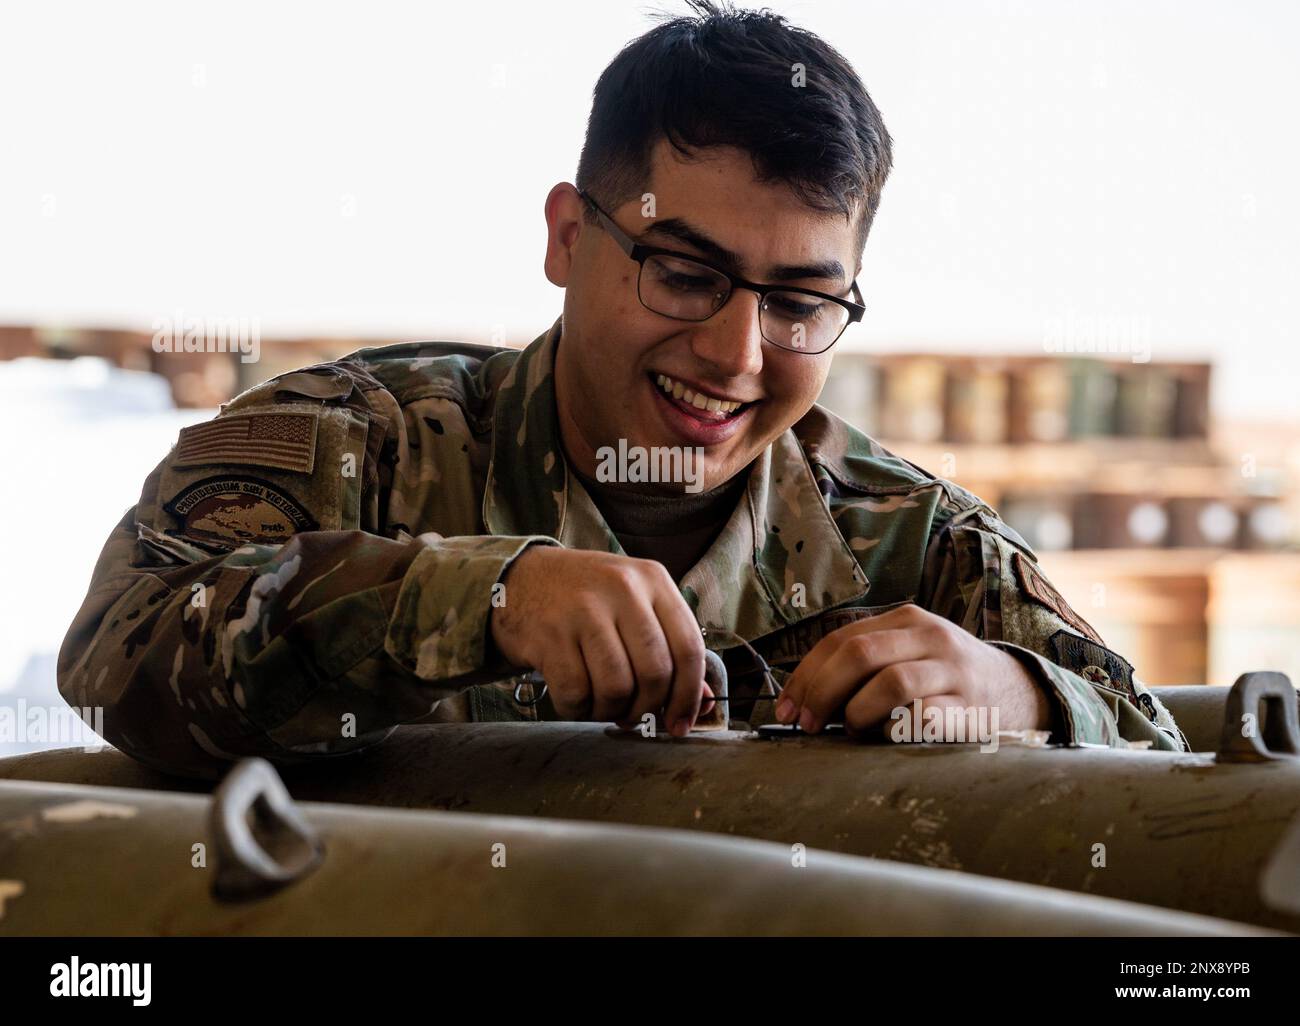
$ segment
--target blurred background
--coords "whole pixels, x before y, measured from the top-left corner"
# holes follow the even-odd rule
[[[844,336],[822,401],[906,458],[981,495],[1032,543],[1057,586],[1149,683],[1229,683],[1244,670],[1279,668],[1300,681],[1300,370],[1296,291],[1300,276],[1300,144],[1290,128],[1300,77],[1293,52],[1300,7],[1282,2],[848,2],[773,2],[770,6],[836,45],[856,66],[895,137],[895,163],[860,276],[869,314]],[[7,482],[0,510],[0,755],[78,740],[39,737],[3,710],[59,709],[53,661],[103,541],[183,425],[210,417],[218,404],[254,382],[364,346],[433,337],[523,346],[552,324],[563,297],[542,275],[544,195],[556,181],[572,180],[595,78],[624,43],[682,4],[558,3],[219,5],[53,3],[0,10],[0,426]],[[239,335],[244,352],[160,351],[157,339],[197,327],[201,339]]]

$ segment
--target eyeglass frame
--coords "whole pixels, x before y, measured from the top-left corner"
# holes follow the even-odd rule
[[[709,261],[671,249],[645,245],[634,240],[601,208],[585,189],[577,189],[578,194],[595,212],[601,225],[625,254],[639,264],[637,295],[641,305],[655,314],[690,323],[703,323],[717,314],[730,300],[738,288],[756,292],[760,301],[760,335],[762,327],[761,304],[766,295],[773,292],[791,292],[810,296],[836,303],[848,311],[849,317],[837,336],[826,347],[815,352],[807,352],[775,342],[763,335],[764,340],[782,350],[808,356],[821,355],[828,351],[839,341],[849,324],[860,322],[866,311],[862,295],[856,280],[851,283],[851,291],[857,302],[799,286],[762,284],[750,281],[713,265]],[[640,294],[640,271],[644,270],[644,260],[657,255],[667,256],[698,264],[726,279],[730,286],[727,297],[719,307],[704,318],[684,318],[662,313],[647,306]]]

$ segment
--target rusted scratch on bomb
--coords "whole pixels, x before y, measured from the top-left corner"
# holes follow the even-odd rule
[[[553,747],[537,768],[539,772],[548,768],[555,760],[559,756],[560,752],[564,747],[577,739],[576,736],[562,737]]]
[[[1245,796],[1228,801],[1210,797],[1208,805],[1206,799],[1197,799],[1158,811],[1147,812],[1145,819],[1151,827],[1146,837],[1151,840],[1164,840],[1197,834],[1231,831],[1246,821],[1257,822],[1285,822],[1289,816],[1259,817],[1253,807],[1256,795],[1253,791]]]
[[[87,799],[51,806],[41,810],[42,817],[45,821],[60,823],[77,823],[99,818],[129,819],[136,815],[137,808],[131,805]]]

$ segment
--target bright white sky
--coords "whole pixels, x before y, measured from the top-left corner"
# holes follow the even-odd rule
[[[148,327],[157,315],[255,315],[265,336],[310,333],[388,338],[486,336],[500,324],[511,338],[532,339],[559,313],[560,293],[541,275],[544,194],[555,181],[572,179],[595,77],[624,42],[650,26],[644,3],[594,2],[276,4],[227,1],[220,4],[40,3],[0,10],[0,321]],[[1150,342],[1152,359],[1215,358],[1221,413],[1269,416],[1293,413],[1300,368],[1296,287],[1300,279],[1300,158],[1295,111],[1300,92],[1300,5],[1283,2],[779,2],[770,5],[826,37],[855,63],[896,139],[896,163],[860,279],[871,310],[850,343],[861,347],[1036,351],[1054,330],[1110,324]]]

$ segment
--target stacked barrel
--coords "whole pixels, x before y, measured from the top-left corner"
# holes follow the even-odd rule
[[[1244,670],[1253,669],[1246,634],[1271,638],[1271,648],[1294,652],[1282,667],[1300,675],[1300,611],[1288,588],[1297,578],[1297,493],[1291,485],[1298,439],[1230,439],[1215,431],[1211,415],[1211,365],[1191,362],[1149,362],[1081,356],[976,356],[935,353],[883,354],[839,353],[820,401],[897,454],[974,492],[994,507],[1030,543],[1068,598],[1154,683],[1229,682]],[[1238,610],[1251,607],[1250,630]]]

